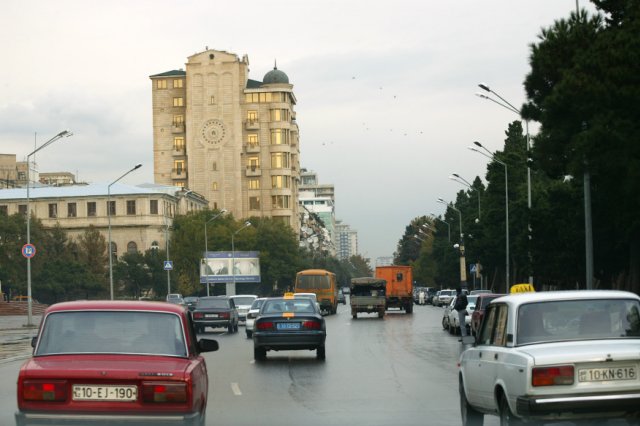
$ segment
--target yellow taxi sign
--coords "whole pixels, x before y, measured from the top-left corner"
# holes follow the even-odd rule
[[[282,315],[284,318],[291,318],[295,316],[296,315],[292,312],[283,312]]]
[[[520,293],[535,292],[535,289],[533,285],[529,283],[522,283],[520,284],[514,284],[510,289],[510,293]]]
[[[294,293],[292,292],[286,292],[284,295],[284,299],[294,299]]]

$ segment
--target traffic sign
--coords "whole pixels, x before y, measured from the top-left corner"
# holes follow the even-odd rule
[[[173,262],[168,260],[166,261],[164,261],[164,270],[169,271],[173,270]]]
[[[474,264],[470,264],[470,273],[472,274],[476,273],[476,265]]]
[[[25,244],[22,248],[22,254],[24,257],[29,259],[34,257],[36,253],[36,249],[34,245],[29,243],[30,244]]]

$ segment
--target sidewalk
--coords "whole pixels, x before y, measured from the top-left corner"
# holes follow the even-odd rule
[[[31,340],[37,333],[39,324],[41,319],[41,315],[33,315],[32,318],[33,327],[27,327],[28,319],[26,315],[11,315],[9,316],[0,316],[0,362],[5,362],[27,358],[32,354]]]

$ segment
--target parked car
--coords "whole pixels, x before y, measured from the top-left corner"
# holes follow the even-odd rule
[[[492,292],[491,290],[487,289],[475,289],[477,290],[472,290],[468,293],[471,295],[487,294],[491,294]]]
[[[245,328],[247,338],[251,338],[253,332],[255,319],[257,316],[262,305],[267,298],[256,298],[251,305],[246,317]]]
[[[451,328],[452,326],[451,317],[451,313],[453,309],[453,306],[455,302],[455,296],[445,307],[445,308],[443,312],[443,316],[442,323],[443,329],[448,330],[451,334],[452,332]]]
[[[338,292],[338,303],[345,304],[346,306],[346,297],[342,289],[339,289]]]
[[[475,336],[480,327],[484,314],[487,305],[493,300],[504,295],[505,294],[479,294],[474,308],[471,314],[471,319],[470,324],[471,334]]]
[[[192,311],[194,310],[198,300],[198,297],[188,296],[190,297],[184,297],[184,303],[189,310]]]
[[[464,334],[470,334],[471,313],[472,313],[475,307],[478,295],[468,295],[467,298],[468,304],[466,308],[465,321],[465,325],[467,332]],[[453,334],[461,335],[460,323],[458,313],[457,311],[452,311],[454,312],[453,319]]]
[[[286,296],[275,298],[268,298],[262,306],[254,324],[253,338],[254,346],[254,358],[258,361],[264,360],[268,350],[315,350],[318,359],[325,359],[325,351],[326,329],[325,321],[317,305],[310,298]]]
[[[171,293],[167,294],[166,299],[167,302],[184,306],[185,304],[184,300],[181,294],[177,293]]]
[[[205,327],[226,327],[229,333],[233,333],[238,331],[238,313],[233,300],[227,296],[208,296],[204,297],[200,297],[192,314],[196,330],[199,334],[205,332]]]
[[[600,290],[544,292],[509,295],[493,300],[488,306],[477,338],[465,336],[462,343],[474,344],[461,354],[459,362],[459,389],[462,425],[482,424],[484,414],[499,415],[501,425],[519,424],[523,421],[540,423],[569,420],[627,417],[633,422],[637,421],[640,410],[640,368],[638,350],[640,346],[640,296],[629,292]]]
[[[441,290],[438,296],[437,301],[437,306],[447,306],[455,296],[456,295],[456,291],[452,289],[443,289],[445,290]]]
[[[138,424],[165,424],[204,425],[208,392],[208,377],[205,359],[199,353],[218,350],[218,344],[215,340],[197,339],[188,317],[188,311],[172,304],[140,301],[75,301],[52,305],[46,310],[37,336],[32,340],[33,356],[20,367],[17,383],[17,411],[14,417],[18,426],[37,424],[67,424],[83,425],[124,424],[125,419],[135,419]],[[99,414],[100,419],[94,419],[93,414]]]
[[[238,312],[239,321],[244,324],[246,320],[246,316],[253,302],[258,296],[256,295],[233,295],[229,297],[233,300],[235,305]]]

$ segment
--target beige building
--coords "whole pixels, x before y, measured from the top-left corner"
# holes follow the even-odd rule
[[[185,191],[181,188],[152,185],[132,186],[118,183],[111,186],[110,192],[107,184],[97,184],[55,187],[37,187],[29,189],[29,203],[32,216],[40,219],[45,227],[54,227],[57,223],[66,231],[69,237],[74,239],[83,234],[92,224],[100,231],[108,242],[109,219],[107,211],[109,200],[111,205],[111,236],[113,251],[118,257],[126,252],[145,251],[152,248],[165,248],[167,231],[173,222],[173,217],[177,214],[185,214],[190,211],[204,209],[207,204],[206,200],[194,192]],[[27,214],[27,188],[0,190],[0,214],[9,215],[17,213]],[[32,241],[37,247],[37,242]]]
[[[16,187],[18,178],[18,169],[15,154],[0,154],[0,188],[11,188]]]
[[[249,79],[249,59],[226,52],[208,49],[187,58],[186,70],[170,71],[150,76],[152,85],[154,156],[154,181],[158,184],[179,186],[193,190],[203,195],[212,209],[227,209],[237,218],[245,218],[253,216],[278,218],[299,232],[298,212],[299,154],[299,135],[294,108],[296,99],[287,75],[275,67],[265,75],[262,82]]]

